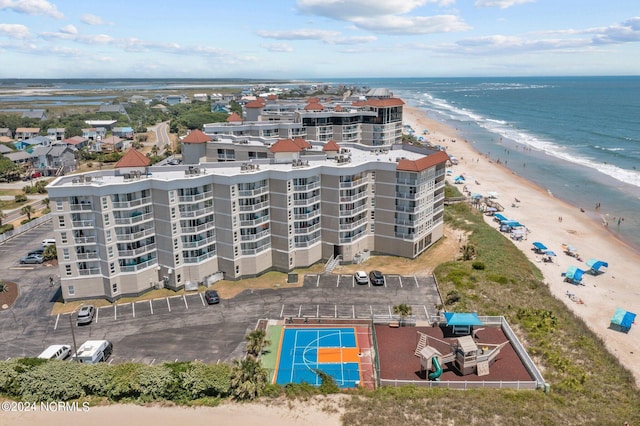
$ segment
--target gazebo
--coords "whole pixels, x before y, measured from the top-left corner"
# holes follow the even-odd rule
[[[445,312],[444,315],[447,322],[447,326],[451,326],[453,334],[471,334],[471,327],[475,325],[483,325],[483,322],[481,321],[476,313],[465,313]]]

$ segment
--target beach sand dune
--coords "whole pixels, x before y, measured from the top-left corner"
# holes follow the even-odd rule
[[[542,272],[546,283],[554,296],[561,300],[599,336],[604,340],[607,349],[619,359],[634,375],[636,382],[640,386],[640,327],[634,324],[628,334],[609,329],[610,320],[617,306],[639,314],[640,308],[640,286],[635,283],[640,275],[640,253],[614,236],[601,221],[596,221],[597,213],[578,206],[572,206],[556,198],[549,191],[536,185],[480,154],[474,149],[473,142],[460,139],[455,130],[429,117],[425,110],[404,106],[404,123],[410,125],[417,132],[424,128],[429,130],[427,137],[432,143],[447,146],[447,152],[458,159],[459,164],[452,167],[454,176],[464,173],[469,177],[466,182],[469,192],[487,195],[491,192],[497,193],[496,201],[504,207],[503,215],[524,224],[529,230],[525,240],[514,242]],[[584,263],[591,257],[610,263],[605,273],[598,276],[584,275],[583,285],[575,285],[564,282],[562,275],[572,265],[584,270],[590,269]],[[540,255],[531,250],[533,241],[539,241],[557,254],[553,263],[543,263]],[[562,244],[576,247],[582,262],[563,253]],[[485,215],[485,220],[493,226],[498,227],[491,217]],[[457,185],[461,191],[463,185]]]

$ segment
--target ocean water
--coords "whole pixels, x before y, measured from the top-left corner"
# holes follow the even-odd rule
[[[594,221],[594,226],[600,226],[603,218],[607,219],[609,230],[636,248],[640,248],[640,77],[621,77],[460,78],[361,79],[345,81],[357,85],[388,88],[412,106],[424,108],[428,115],[457,129],[461,138],[473,143],[477,150],[495,160],[499,160],[513,171],[551,192],[556,197],[584,210]],[[449,144],[450,149],[455,155],[455,145]],[[596,212],[595,203],[600,203],[600,209]]]

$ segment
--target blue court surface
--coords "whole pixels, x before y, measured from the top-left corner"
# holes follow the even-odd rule
[[[277,366],[276,384],[299,383],[304,382],[315,385],[321,385],[321,380],[314,370],[320,370],[332,376],[339,387],[344,388],[357,387],[361,379],[360,374],[360,355],[354,328],[286,328],[283,334]]]

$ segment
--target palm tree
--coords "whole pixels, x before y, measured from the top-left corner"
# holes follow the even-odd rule
[[[247,342],[247,354],[255,358],[262,354],[264,347],[270,344],[270,341],[267,339],[265,330],[261,329],[256,329],[244,337]]]
[[[31,216],[34,212],[34,210],[32,206],[30,205],[26,205],[21,208],[21,213],[22,215],[26,215],[29,222],[31,220]]]
[[[400,315],[401,319],[401,325],[404,325],[406,318],[412,314],[412,307],[407,305],[403,303],[403,304],[393,306],[393,310],[394,314],[399,315]]]
[[[234,364],[231,376],[231,392],[234,398],[241,400],[253,399],[259,397],[262,393],[268,381],[268,371],[262,367],[260,361],[252,357],[248,357],[242,360],[234,360]]]
[[[474,245],[468,244],[461,246],[462,258],[464,260],[471,260],[475,257],[476,253],[476,249]]]
[[[41,200],[42,204],[46,207],[44,208],[48,208],[50,204],[50,200],[49,198],[45,198]]]
[[[5,213],[1,210],[0,211],[0,226],[4,225],[3,224],[3,219],[7,217]]]

